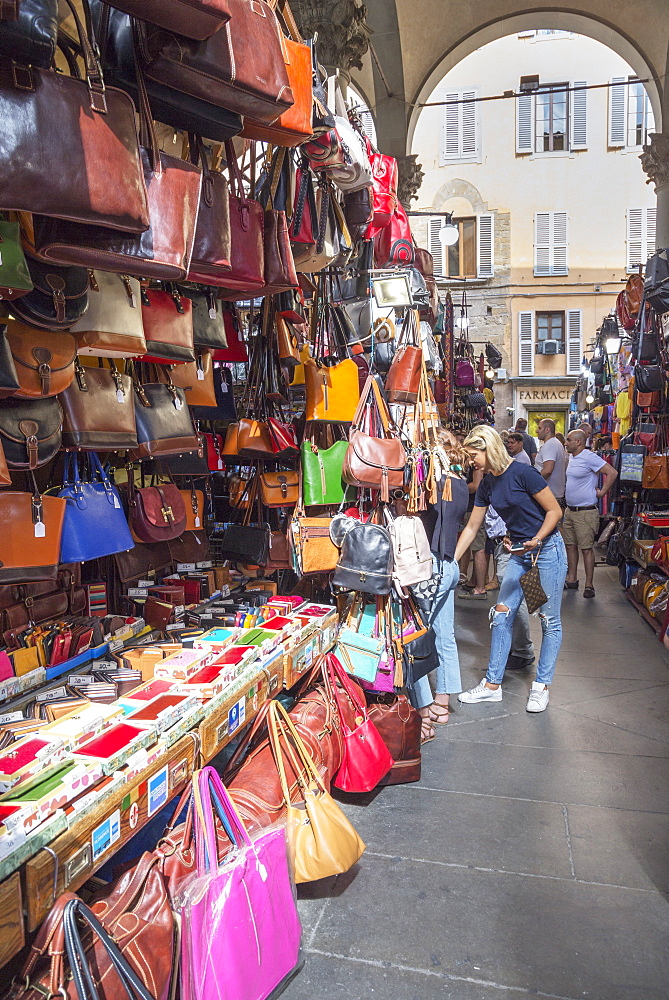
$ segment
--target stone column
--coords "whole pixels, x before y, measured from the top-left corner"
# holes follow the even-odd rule
[[[421,164],[417,163],[417,154],[410,154],[398,158],[398,199],[406,210],[411,209],[411,202],[418,198],[418,192],[421,186],[424,175]]]
[[[649,136],[650,142],[644,146],[640,158],[644,172],[648,175],[647,183],[653,182],[657,199],[656,241],[658,248],[669,248],[669,134],[663,133],[654,133]]]
[[[304,38],[311,38],[317,33],[317,50],[319,61],[329,70],[339,69],[348,77],[348,71],[353,67],[362,69],[362,58],[368,50],[371,31],[366,20],[366,7],[358,0],[291,0],[291,7]]]

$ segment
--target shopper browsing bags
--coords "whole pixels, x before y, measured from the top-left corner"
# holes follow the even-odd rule
[[[563,444],[555,436],[555,422],[551,419],[547,418],[540,421],[537,427],[537,435],[542,444],[536,456],[535,467],[547,483],[549,488],[564,510],[565,481],[566,471],[566,456]]]
[[[474,428],[463,444],[473,464],[485,473],[475,499],[475,506],[467,526],[461,534],[455,553],[456,561],[466,550],[484,518],[487,507],[492,504],[506,523],[511,542],[509,548],[511,556],[498,596],[498,602],[490,613],[492,636],[487,676],[474,688],[461,694],[459,700],[465,703],[502,700],[501,684],[511,646],[513,623],[523,597],[521,579],[536,564],[547,599],[540,609],[542,643],[537,672],[526,707],[529,712],[543,712],[548,705],[549,691],[562,639],[560,608],[567,565],[565,547],[557,528],[563,515],[559,503],[541,475],[536,470],[512,461],[498,433],[488,426]]]

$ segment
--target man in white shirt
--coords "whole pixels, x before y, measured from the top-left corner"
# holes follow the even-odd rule
[[[506,441],[506,446],[508,453],[512,456],[513,460],[522,464],[531,465],[531,461],[529,456],[525,450],[522,433],[517,431],[509,431]]]
[[[586,448],[586,436],[581,429],[570,431],[566,440],[566,447],[570,457],[566,473],[566,510],[562,525],[562,532],[567,551],[568,567],[565,589],[578,589],[577,573],[580,549],[583,555],[586,578],[583,594],[584,598],[595,598],[593,580],[595,559],[594,554],[594,544],[599,525],[598,499],[607,493],[617,477],[617,471],[599,456]],[[601,489],[597,488],[599,474],[604,480]]]
[[[564,447],[555,436],[555,422],[548,417],[539,422],[537,429],[537,436],[542,443],[535,460],[535,467],[546,481],[549,488],[564,509],[566,470],[566,456]]]

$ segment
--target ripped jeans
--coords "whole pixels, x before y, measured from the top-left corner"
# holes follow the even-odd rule
[[[551,684],[562,639],[562,628],[560,612],[567,567],[566,549],[561,535],[557,531],[542,544],[537,561],[543,588],[549,598],[539,611],[542,629],[542,641],[536,676],[537,683]],[[502,681],[512,642],[513,624],[524,595],[519,583],[520,577],[532,566],[531,553],[525,555],[511,554],[500,589],[496,606],[491,608],[490,617],[492,634],[490,655],[486,678],[489,683],[498,684]],[[504,605],[509,611],[496,611],[495,607]]]

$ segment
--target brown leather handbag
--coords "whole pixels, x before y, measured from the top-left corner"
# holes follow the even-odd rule
[[[66,0],[75,20],[85,67],[85,80],[31,66],[20,67],[7,58],[0,64],[0,121],[12,140],[0,156],[2,183],[0,190],[0,208],[40,213],[131,233],[142,233],[149,225],[147,195],[139,155],[134,106],[129,96],[122,91],[105,86],[99,60],[73,3]]]
[[[9,320],[7,324],[6,333],[19,382],[19,389],[13,394],[19,398],[42,398],[56,395],[64,391],[73,379],[76,354],[75,340],[69,333],[61,332],[53,333],[31,327],[17,321]]]
[[[41,496],[35,487],[34,493],[6,491],[0,492],[0,584],[17,584],[43,580],[56,580],[58,568],[63,522],[65,514],[66,500],[52,496]]]
[[[190,299],[181,295],[175,286],[169,291],[158,289],[142,289],[142,314],[147,351],[144,361],[167,363],[195,362],[193,339],[192,304]]]
[[[419,780],[421,775],[421,717],[409,702],[405,695],[368,695],[368,716],[377,728],[393,759],[394,763],[387,775],[380,781],[380,785],[406,783]]]
[[[96,451],[136,449],[138,446],[132,381],[130,377],[119,372],[114,362],[111,358],[108,368],[84,368],[77,362],[75,369],[75,378],[65,391],[58,396],[63,412],[63,424],[62,443],[65,448]]]
[[[227,178],[220,172],[210,169],[207,152],[200,138],[190,136],[191,161],[201,166],[203,177],[198,216],[188,280],[210,285],[224,285],[226,274],[231,270],[231,245],[229,192]]]
[[[269,428],[267,423],[251,417],[239,419],[236,426],[237,442],[237,454],[242,457],[249,458],[265,458],[274,457],[275,453]],[[226,441],[224,451],[227,455],[228,439],[226,435]]]
[[[343,462],[342,476],[345,482],[359,487],[381,490],[381,501],[390,502],[390,490],[401,489],[404,484],[406,453],[402,441],[391,432],[389,414],[374,375],[369,375],[349,432],[349,443]],[[361,429],[367,402],[373,397],[382,428],[382,437],[372,436]]]
[[[204,40],[219,30],[231,16],[228,0],[118,0],[114,5],[117,9],[188,38]]]
[[[421,377],[422,355],[422,347],[417,345],[417,319],[414,310],[409,310],[397,342],[397,348],[385,381],[385,391],[389,402],[414,404],[417,400]]]
[[[244,189],[241,170],[231,142],[226,142],[225,146],[230,180],[230,192],[231,268],[225,283],[226,289],[255,292],[263,288],[265,284],[264,259],[264,214],[261,204],[247,196]]]
[[[643,462],[642,489],[669,489],[669,455],[663,454],[645,455]]]
[[[177,387],[184,389],[187,404],[191,406],[216,407],[217,403],[215,389],[211,353],[204,351],[197,351],[196,361],[172,366],[170,373],[172,381]]]
[[[186,530],[197,530],[203,528],[204,518],[204,493],[192,487],[188,490],[180,489],[186,512]]]
[[[186,511],[183,498],[179,490],[171,483],[164,483],[149,487],[135,488],[132,474],[128,480],[128,494],[129,524],[135,536],[142,542],[153,542],[168,541],[182,534],[186,526]]]
[[[140,285],[138,279],[127,276],[98,270],[90,272],[89,280],[88,307],[85,313],[70,329],[77,342],[78,354],[86,356],[113,358],[129,358],[146,354],[146,344],[143,331]]]
[[[298,337],[293,327],[285,317],[277,314],[275,318],[276,328],[276,336],[278,356],[282,365],[287,365],[292,368],[297,366],[300,362],[300,346]]]
[[[296,504],[298,500],[298,472],[285,470],[277,472],[262,472],[259,478],[260,496],[263,506],[280,508]]]

